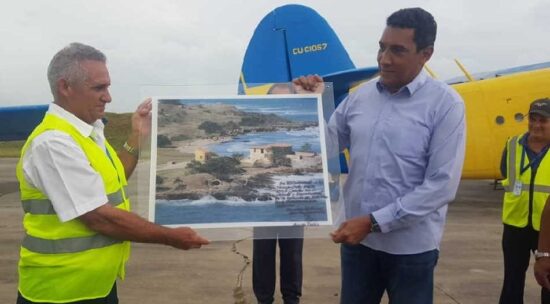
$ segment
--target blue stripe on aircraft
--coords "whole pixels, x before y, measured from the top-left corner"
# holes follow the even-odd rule
[[[37,125],[41,122],[48,108],[48,105],[37,105],[33,106],[20,106],[0,108],[0,141],[21,140],[26,139]]]

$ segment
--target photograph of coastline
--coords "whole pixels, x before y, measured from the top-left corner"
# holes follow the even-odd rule
[[[238,96],[207,98],[157,98],[154,102],[151,159],[150,219],[158,224],[172,226],[189,226],[195,228],[211,228],[310,225],[331,225],[332,221],[323,128],[318,128],[323,116],[319,97],[311,95],[267,95],[263,96]]]

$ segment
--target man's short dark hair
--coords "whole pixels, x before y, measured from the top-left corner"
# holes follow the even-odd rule
[[[407,28],[414,29],[414,41],[418,51],[431,46],[433,47],[435,42],[437,30],[437,24],[432,15],[423,9],[418,7],[416,8],[407,8],[396,11],[387,18],[385,25],[398,28]]]

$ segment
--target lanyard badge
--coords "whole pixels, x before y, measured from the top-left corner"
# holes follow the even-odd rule
[[[513,193],[516,197],[517,196],[521,195],[522,190],[522,186],[523,186],[522,182],[518,180],[516,180],[513,187]]]

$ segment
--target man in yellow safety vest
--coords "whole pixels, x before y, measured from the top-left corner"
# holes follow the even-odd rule
[[[22,206],[25,212],[23,222],[25,234],[20,252],[19,271],[18,303],[118,303],[115,281],[117,277],[124,278],[124,268],[130,252],[129,241],[166,244],[181,249],[199,248],[209,242],[187,226],[173,229],[156,225],[130,212],[130,204],[126,190],[127,180],[137,164],[140,136],[149,135],[150,129],[151,99],[140,104],[132,117],[132,131],[122,150],[116,153],[105,138],[103,119],[106,105],[112,101],[109,91],[110,81],[105,55],[93,47],[79,43],[73,43],[58,52],[52,59],[48,68],[48,79],[54,99],[43,120],[32,133],[23,147],[20,161],[17,166],[17,177],[20,183]]]
[[[542,212],[550,193],[550,157],[546,157],[550,144],[550,99],[538,99],[531,103],[529,111],[528,133],[513,137],[508,141],[501,164],[501,170],[505,179],[501,182],[505,188],[502,217],[504,226],[503,230],[502,245],[504,257],[504,280],[499,303],[504,304],[523,303],[523,295],[525,280],[525,274],[529,265],[530,255],[537,247]],[[550,303],[550,293],[546,288],[541,291],[542,303]]]

